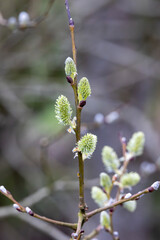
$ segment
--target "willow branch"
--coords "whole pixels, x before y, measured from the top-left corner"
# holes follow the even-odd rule
[[[83,213],[85,212],[84,192],[84,163],[83,161],[81,152],[78,152],[79,168],[79,206]],[[78,103],[77,83],[77,79],[75,77],[74,81],[73,88],[75,100],[76,111],[77,125],[75,133],[76,131],[76,141],[77,143],[80,139],[81,127],[81,108],[79,108]],[[70,32],[71,36],[72,48],[73,59],[76,65],[77,65],[76,52],[75,39],[74,28],[75,30],[74,23],[74,22],[71,16],[68,0],[65,0],[65,4],[68,17]]]
[[[122,138],[120,139],[122,146],[122,150],[124,159],[122,171],[119,177],[119,182],[120,182],[123,175],[126,171],[128,165],[130,161],[130,160],[131,159],[127,160],[126,155],[126,143],[125,141],[124,143]],[[116,200],[119,200],[120,195],[121,191],[122,190],[120,186],[119,185],[116,197]]]
[[[99,225],[95,228],[97,229],[95,229],[89,234],[84,237],[83,240],[89,240],[93,238],[98,235],[103,228],[101,225]]]
[[[57,225],[66,227],[70,228],[74,230],[77,228],[77,224],[75,223],[71,223],[59,221],[51,219],[33,212],[32,210],[27,207],[26,208],[22,206],[19,202],[15,200],[11,193],[5,189],[5,191],[0,190],[1,194],[2,194],[9,199],[14,203],[14,208],[15,206],[16,210],[22,213],[26,213],[35,218],[37,218],[46,222],[47,222]]]
[[[109,205],[96,209],[88,213],[86,213],[86,219],[90,218],[95,215],[103,211],[113,208],[126,202],[134,200],[138,200],[139,198],[145,194],[152,192],[157,189],[153,189],[152,186],[149,187],[133,195],[129,198],[126,199],[124,198],[120,200],[116,201]]]

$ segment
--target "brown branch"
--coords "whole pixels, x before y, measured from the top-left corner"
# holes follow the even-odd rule
[[[45,217],[33,212],[32,210],[27,207],[26,208],[22,206],[19,202],[15,200],[11,193],[4,188],[4,190],[2,189],[0,189],[1,194],[2,194],[13,202],[14,203],[13,207],[14,206],[16,210],[22,213],[26,213],[33,217],[37,218],[46,222],[47,222],[57,225],[66,227],[70,228],[74,230],[77,228],[77,224],[75,223],[71,223],[59,221],[55,220]]]
[[[83,161],[81,152],[78,152],[79,166],[79,194],[80,208],[83,212],[84,214],[85,210],[84,193],[84,163]],[[77,126],[75,131],[76,133],[76,141],[77,143],[80,139],[80,137],[81,129],[80,131],[81,125],[81,108],[79,108],[78,103],[77,83],[77,79],[75,77],[74,82],[74,84],[72,85],[74,92],[75,102],[76,110]],[[77,65],[76,52],[75,39],[74,28],[74,22],[71,16],[70,11],[68,0],[65,0],[65,4],[67,12],[69,23],[70,32],[71,36],[72,48],[73,59],[76,65]]]
[[[78,240],[81,239],[81,232],[85,217],[85,211],[86,209],[84,197],[84,163],[81,152],[78,152],[79,171],[78,175],[79,179],[79,208],[78,219],[77,228],[76,232],[73,237]],[[81,112],[82,108],[79,107],[78,95],[77,86],[77,79],[75,76],[74,83],[72,86],[74,93],[75,100],[76,114],[77,123],[75,131],[76,135],[76,141],[77,143],[80,139],[81,135]],[[75,41],[75,29],[74,22],[71,16],[68,0],[65,0],[65,4],[68,17],[70,33],[71,35],[72,49],[73,59],[76,66],[77,66],[76,50]]]
[[[145,194],[152,192],[155,190],[158,190],[156,189],[155,189],[151,186],[133,195],[129,198],[126,199],[124,198],[120,200],[116,201],[113,203],[109,205],[96,209],[88,213],[86,213],[86,221],[89,217],[90,218],[95,215],[103,211],[105,211],[109,209],[113,208],[126,202],[134,200],[138,200],[139,198]],[[159,182],[160,184],[160,181]]]
[[[97,229],[95,229],[89,234],[84,237],[83,240],[89,240],[93,238],[98,235],[103,228],[101,225],[99,225],[95,228]]]

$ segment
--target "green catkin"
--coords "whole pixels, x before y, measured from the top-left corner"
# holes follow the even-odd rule
[[[85,77],[84,77],[79,81],[78,88],[78,96],[79,102],[83,100],[86,100],[88,96],[89,97],[91,94],[91,90],[89,82],[87,78]]]
[[[58,97],[56,101],[55,108],[56,117],[59,123],[63,125],[70,125],[71,123],[72,111],[72,107],[71,109],[70,104],[68,100],[65,96],[62,95]]]

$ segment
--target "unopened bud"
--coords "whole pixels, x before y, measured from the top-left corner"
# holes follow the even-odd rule
[[[111,214],[114,212],[114,208],[110,208],[109,211]]]
[[[17,211],[21,212],[21,210],[18,204],[13,204],[13,209],[14,207]]]
[[[124,143],[126,143],[126,138],[124,137],[121,138],[122,143],[126,144]]]
[[[124,197],[124,199],[128,199],[133,195],[131,193],[127,193]]]
[[[115,232],[114,230],[113,235],[115,239],[116,240],[120,239],[119,238],[119,234],[116,230]]]
[[[8,20],[7,24],[9,28],[13,30],[14,29],[17,27],[17,19],[14,17],[10,17]]]
[[[78,238],[78,234],[76,233],[72,233],[71,235],[72,239],[77,239]]]
[[[82,108],[86,105],[86,101],[85,100],[82,100],[81,102],[80,100],[79,107]]]
[[[74,22],[72,18],[70,18],[69,21],[69,26],[74,26]]]
[[[97,113],[94,117],[94,122],[98,124],[102,124],[104,121],[104,115],[101,113]]]
[[[0,191],[5,194],[7,194],[7,191],[5,187],[4,186],[0,186]]]
[[[20,26],[24,27],[27,26],[30,21],[30,17],[28,13],[24,11],[22,13],[21,11],[18,17],[18,19]]]
[[[66,78],[69,84],[70,82],[71,86],[73,84],[73,80],[70,76],[66,76]]]
[[[34,216],[34,212],[28,207],[26,207],[26,211],[29,215]]]
[[[117,173],[116,175],[115,173],[112,177],[112,182],[115,183],[113,182],[117,181],[118,177]]]
[[[155,190],[158,190],[160,185],[160,182],[159,181],[157,181],[155,182],[150,186]]]

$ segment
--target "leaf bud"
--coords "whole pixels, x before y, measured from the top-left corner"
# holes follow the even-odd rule
[[[123,203],[123,207],[129,211],[132,212],[134,212],[136,209],[137,204],[135,200],[131,200],[133,201],[130,201]]]
[[[133,195],[131,193],[127,193],[124,197],[124,199],[128,199]]]
[[[154,182],[151,186],[153,189],[157,191],[159,189],[160,183],[159,181],[155,181],[157,182]]]
[[[2,185],[1,187],[0,185],[0,191],[5,194],[7,194],[7,192],[6,188]]]
[[[82,100],[81,102],[80,100],[79,107],[82,108],[86,105],[86,101],[85,100]]]
[[[109,175],[103,172],[101,173],[100,174],[100,186],[104,188],[106,192],[110,192],[110,190],[112,183],[111,179]]]
[[[34,216],[34,212],[28,207],[26,207],[26,214],[27,212],[30,216]]]
[[[71,86],[73,84],[73,80],[70,76],[66,76],[66,78],[69,84],[70,82]]]
[[[14,207],[17,211],[21,212],[21,210],[18,204],[13,204],[13,209]]]
[[[134,186],[140,181],[140,177],[138,173],[134,172],[129,172],[131,173],[124,173],[126,174],[122,175],[121,180],[122,181],[120,181],[123,187],[126,188]]]
[[[102,160],[105,166],[107,171],[109,172],[113,172],[117,170],[119,168],[120,164],[120,162],[118,158],[116,153],[115,152],[112,148],[108,146],[104,146],[102,150]]]
[[[132,154],[134,155],[132,156],[138,156],[142,155],[144,147],[145,139],[144,133],[142,132],[136,132],[138,133],[134,133],[129,141],[127,145],[127,150]]]
[[[74,82],[75,75],[76,76],[77,75],[77,71],[76,66],[72,58],[70,57],[68,57],[65,61],[65,72],[66,76],[68,76],[72,78]]]
[[[91,196],[92,198],[100,207],[104,205],[104,204],[108,199],[106,195],[102,190],[103,189],[98,188],[100,187],[93,186],[91,190]]]
[[[100,215],[100,222],[101,226],[102,226],[107,229],[110,229],[110,218],[109,214],[105,211],[102,211]]]

